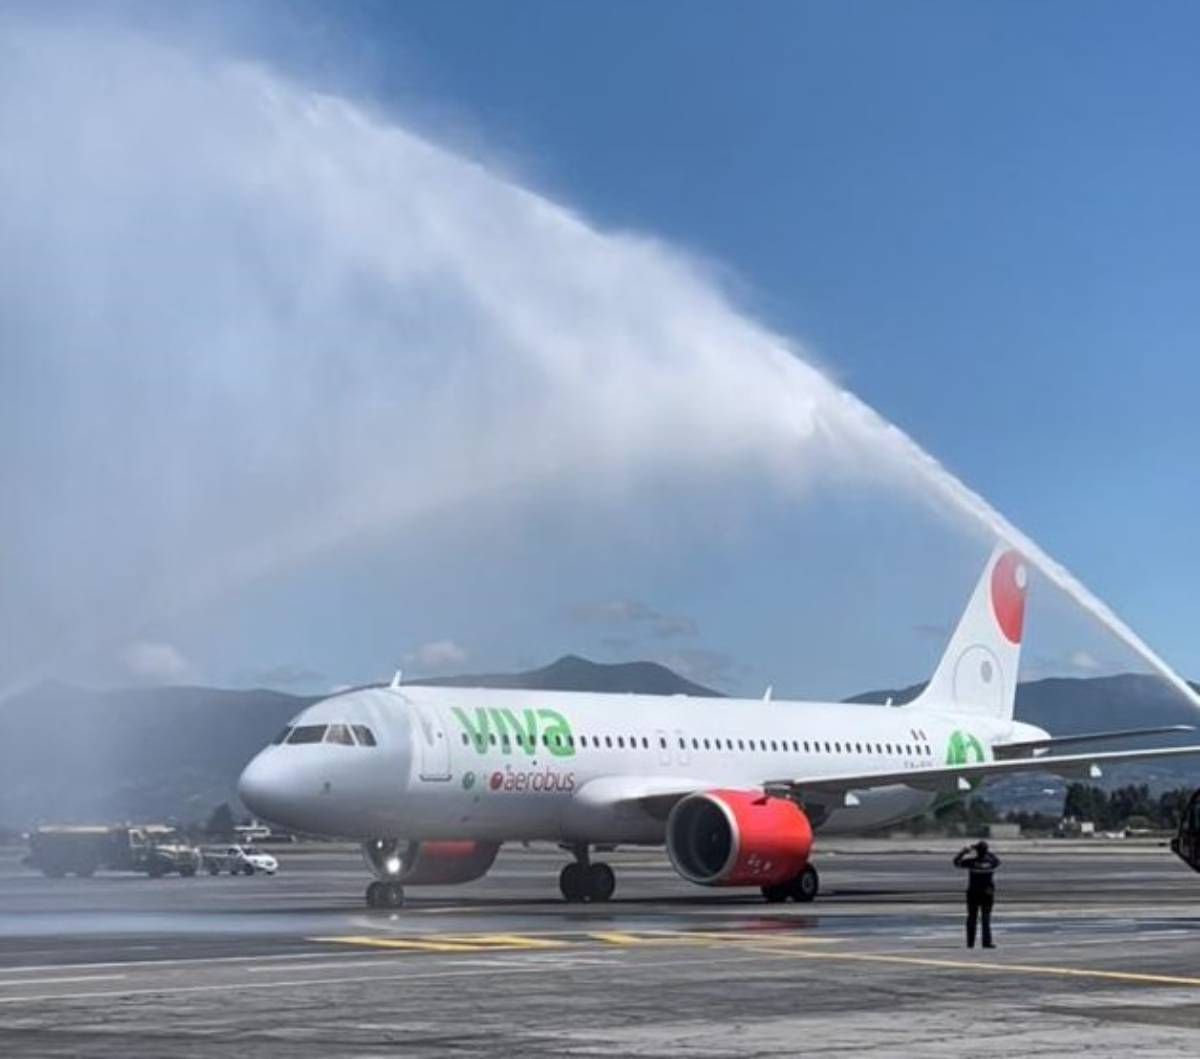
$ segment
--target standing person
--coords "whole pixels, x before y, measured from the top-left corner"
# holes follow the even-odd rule
[[[977,919],[982,916],[982,947],[995,949],[991,931],[991,914],[994,902],[994,873],[1000,864],[999,858],[990,850],[986,841],[980,840],[972,846],[965,847],[954,858],[954,865],[969,872],[967,895],[966,943],[968,948],[974,948]]]

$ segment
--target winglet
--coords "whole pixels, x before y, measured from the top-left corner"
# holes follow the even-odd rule
[[[402,680],[402,669],[397,669],[395,672],[393,677],[389,686],[390,690],[399,690]]]
[[[762,702],[770,702],[772,698],[773,690],[773,685],[768,685],[763,695]]]

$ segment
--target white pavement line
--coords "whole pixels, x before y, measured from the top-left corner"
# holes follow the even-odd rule
[[[104,975],[89,975],[54,977],[40,977],[24,979],[6,980],[0,984],[0,988],[30,985],[47,985],[96,981],[125,979],[128,975],[120,974],[108,974]]]
[[[118,997],[198,994],[203,993],[290,988],[319,987],[327,989],[341,985],[404,980],[422,981],[469,977],[494,976],[497,972],[494,966],[476,969],[372,975],[262,982],[235,982],[206,985],[154,987],[132,987],[126,989],[0,997],[0,1005],[33,1002],[100,999]],[[704,960],[706,966],[717,964],[762,964],[764,956],[780,960],[794,953],[776,954],[760,952],[753,955]],[[546,974],[546,966],[541,962],[524,967],[506,967],[504,974]],[[682,958],[676,960],[643,962],[638,967],[669,967],[689,963],[690,959]],[[611,973],[611,965],[607,963],[595,969]]]
[[[235,956],[189,957],[97,962],[80,962],[61,964],[30,965],[6,968],[0,968],[0,975],[27,973],[44,971],[149,967],[201,964],[237,963],[269,961],[292,961],[317,957],[338,957],[336,950],[323,949],[294,953]],[[347,951],[344,958],[353,958],[357,953]],[[0,978],[0,986],[5,983]]]

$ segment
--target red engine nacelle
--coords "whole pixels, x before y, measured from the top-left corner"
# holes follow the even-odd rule
[[[396,840],[378,839],[364,844],[364,852],[368,865],[374,874],[381,879],[411,885],[431,885],[469,882],[482,877],[491,868],[499,849],[499,843],[480,842],[469,840],[448,840],[400,842]]]
[[[666,824],[666,846],[672,865],[683,878],[695,883],[712,886],[777,885],[798,877],[807,864],[813,841],[812,829],[804,811],[791,800],[766,796],[756,791],[716,790],[689,795],[675,805]]]

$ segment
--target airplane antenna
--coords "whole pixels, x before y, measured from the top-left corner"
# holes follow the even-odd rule
[[[390,685],[390,690],[399,690],[402,680],[402,669],[397,669],[395,672]]]
[[[773,685],[768,685],[763,695],[762,702],[770,702],[772,698],[773,690]]]

